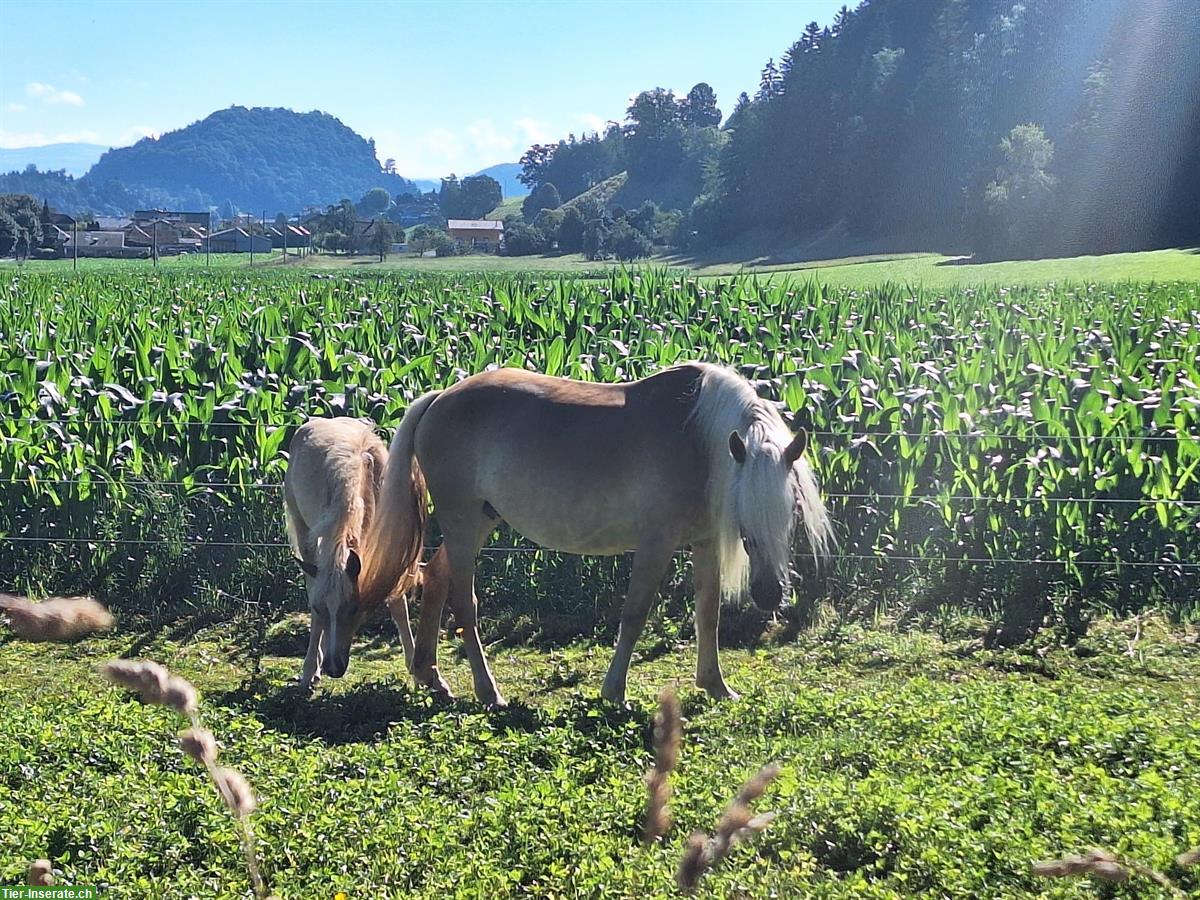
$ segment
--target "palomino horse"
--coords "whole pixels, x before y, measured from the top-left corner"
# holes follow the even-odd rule
[[[358,628],[361,623],[358,583],[362,568],[362,540],[373,518],[388,454],[370,425],[353,418],[310,419],[298,429],[290,445],[290,457],[284,485],[286,523],[291,544],[305,575],[311,613],[310,640],[299,682],[307,691],[319,680],[327,633],[336,622]],[[413,641],[405,597],[392,597],[389,604],[403,644],[407,666],[412,667]]]
[[[504,704],[487,664],[479,635],[474,584],[475,556],[501,520],[542,547],[580,555],[636,551],[615,652],[601,691],[605,699],[623,700],[631,655],[674,552],[685,543],[693,547],[698,653],[696,683],[714,696],[735,696],[726,684],[718,660],[717,632],[720,596],[739,594],[746,585],[759,608],[776,610],[788,588],[793,530],[800,517],[815,555],[827,553],[832,532],[812,470],[803,458],[807,434],[791,435],[778,412],[732,370],[689,362],[629,384],[588,384],[519,370],[496,370],[473,376],[446,390],[426,394],[410,405],[393,440],[369,549],[381,557],[369,564],[382,584],[416,580],[429,491],[445,541],[427,570],[412,670],[417,681],[442,694],[450,693],[437,668],[436,652],[442,607],[448,594],[464,636],[477,697],[486,704]],[[352,634],[334,628],[330,653],[340,663],[329,674],[344,669]]]

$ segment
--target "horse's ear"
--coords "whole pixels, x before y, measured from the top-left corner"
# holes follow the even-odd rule
[[[297,562],[302,570],[307,576],[316,578],[318,572],[318,567],[301,559],[297,559]]]
[[[353,581],[357,581],[361,570],[361,560],[358,554],[355,550],[350,550],[345,567],[346,575]]]
[[[747,452],[745,444],[742,438],[737,431],[732,431],[729,437],[729,449],[732,456],[738,464],[744,463],[746,458]]]
[[[784,455],[784,461],[788,467],[792,466],[802,455],[807,447],[809,439],[808,432],[802,427],[785,450]]]

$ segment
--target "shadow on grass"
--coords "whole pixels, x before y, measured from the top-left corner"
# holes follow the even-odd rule
[[[539,734],[567,727],[582,735],[594,735],[598,746],[615,742],[608,739],[627,732],[630,722],[649,735],[650,714],[639,708],[595,699],[577,698],[558,711],[548,711],[517,702],[501,709],[486,709],[474,700],[458,699],[447,701],[395,682],[378,682],[357,685],[345,692],[330,693],[320,688],[311,696],[294,683],[258,691],[241,688],[207,696],[208,703],[254,714],[268,728],[299,737],[321,741],[330,746],[373,742],[385,739],[390,729],[402,723],[418,726],[435,718],[461,719],[470,716],[486,716],[494,729]]]

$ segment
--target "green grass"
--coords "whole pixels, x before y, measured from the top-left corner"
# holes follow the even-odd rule
[[[399,651],[385,641],[359,647],[348,677],[306,700],[284,684],[299,668],[298,656],[268,656],[260,686],[242,692],[248,664],[225,625],[188,640],[130,634],[54,649],[0,638],[0,790],[0,883],[19,882],[29,859],[49,855],[68,883],[101,885],[107,897],[245,897],[247,888],[235,830],[196,764],[181,758],[172,741],[181,724],[173,713],[141,704],[97,679],[93,668],[107,656],[125,653],[163,660],[202,688],[204,721],[219,735],[223,762],[245,772],[261,800],[253,821],[270,885],[283,898],[329,897],[339,888],[352,897],[669,897],[684,839],[693,828],[710,829],[741,781],[770,760],[783,772],[757,806],[780,816],[758,840],[738,850],[702,884],[701,897],[1092,897],[1092,883],[1034,880],[1031,862],[1100,845],[1165,871],[1186,891],[1200,891],[1200,870],[1177,870],[1173,855],[1200,842],[1200,662],[1196,632],[1170,631],[1154,620],[1140,629],[1103,622],[1075,652],[1047,645],[1023,654],[978,652],[939,636],[835,628],[805,635],[795,644],[724,653],[728,678],[743,699],[712,703],[690,687],[693,647],[647,646],[631,672],[629,708],[606,706],[595,698],[609,648],[582,643],[546,653],[518,650],[493,652],[496,676],[515,706],[490,713],[467,701],[442,707],[408,688]],[[686,722],[674,798],[675,825],[663,844],[644,851],[638,843],[653,698],[661,685],[679,682]],[[1168,897],[1148,881],[1104,888],[1106,898]],[[443,666],[458,692],[469,692],[469,672],[446,646]]]
[[[499,206],[484,216],[484,218],[490,220],[503,221],[507,216],[514,215],[522,215],[522,204],[528,195],[521,195],[519,196],[512,196],[504,199]]]
[[[883,254],[799,262],[767,263],[727,261],[714,262],[670,254],[657,256],[638,265],[664,265],[681,273],[710,278],[752,272],[772,279],[785,276],[810,277],[825,285],[861,288],[887,283],[936,288],[972,285],[1023,285],[1140,282],[1200,281],[1200,251],[1192,248],[1055,259],[975,263],[935,253]],[[588,278],[623,266],[615,261],[591,261],[578,254],[519,257],[506,257],[484,254],[430,259],[394,254],[381,263],[374,256],[346,257],[318,254],[284,263],[277,251],[266,261],[256,253],[255,265],[299,271],[395,272],[404,273],[507,273],[562,274]],[[80,272],[151,272],[149,260],[79,260]],[[203,253],[160,260],[162,270],[205,270]],[[217,270],[249,268],[248,254],[213,254],[210,268]],[[71,260],[25,262],[20,268],[29,272],[70,272]],[[488,216],[500,219],[524,198],[512,198]],[[12,260],[0,261],[0,269],[18,268]]]
[[[723,263],[693,267],[694,274],[717,275],[740,271],[766,273],[794,273],[813,276],[823,284],[860,288],[885,282],[932,287],[971,285],[1024,285],[1063,283],[1200,281],[1200,251],[1193,249],[1172,249],[1056,259],[976,263],[937,254],[910,254],[881,259],[856,257],[847,259],[744,267]]]

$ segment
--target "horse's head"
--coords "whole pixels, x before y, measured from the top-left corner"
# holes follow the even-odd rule
[[[815,536],[814,523],[824,530],[828,527],[810,469],[801,457],[808,443],[808,433],[802,429],[783,447],[779,441],[769,439],[766,429],[756,426],[748,431],[745,439],[736,430],[729,435],[729,451],[737,465],[734,493],[737,525],[743,547],[749,560],[749,586],[751,597],[759,608],[769,611],[778,609],[790,587],[791,546],[798,514],[802,512],[811,538]],[[820,523],[808,521],[816,515]],[[813,549],[823,550],[823,544]]]
[[[361,558],[354,548],[339,544],[331,555],[328,567],[323,568],[304,562],[299,562],[306,578],[310,608],[314,619],[325,627],[323,671],[331,677],[340,679],[348,669],[350,644],[369,612],[362,602],[359,593],[359,578],[362,568]]]

